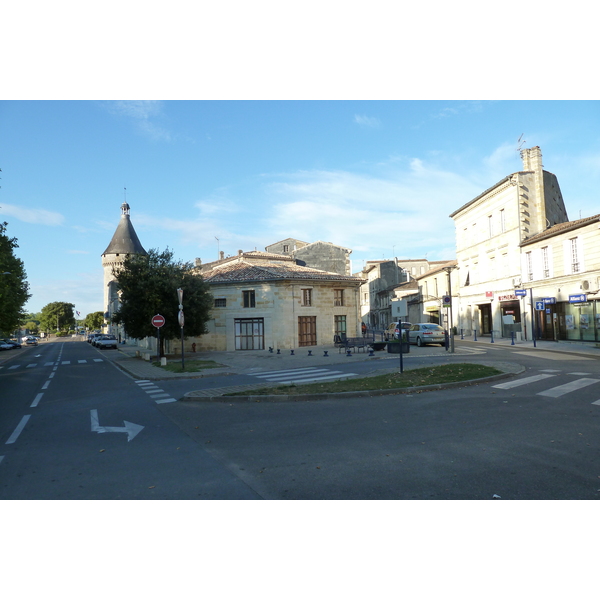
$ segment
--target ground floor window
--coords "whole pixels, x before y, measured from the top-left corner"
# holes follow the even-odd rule
[[[235,350],[264,350],[264,318],[256,318],[254,319],[235,319],[234,323],[235,329]]]
[[[335,335],[341,336],[347,333],[346,322],[346,315],[335,315],[334,318],[334,331]]]
[[[317,344],[316,325],[316,316],[298,316],[298,344],[300,347],[305,346],[312,346]]]
[[[558,327],[558,339],[577,341],[600,341],[600,301],[592,300],[587,302],[575,303],[562,302],[547,307],[543,312],[549,309],[552,311],[549,316]]]

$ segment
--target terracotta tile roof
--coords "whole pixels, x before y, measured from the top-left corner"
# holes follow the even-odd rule
[[[264,263],[256,264],[244,260],[240,260],[204,273],[204,279],[208,284],[227,283],[273,281],[281,281],[290,279],[308,281],[336,281],[360,284],[365,280],[355,277],[342,275],[297,265],[291,262],[278,261],[273,263]]]
[[[593,222],[600,221],[600,214],[573,221],[569,221],[557,224],[549,228],[542,232],[533,235],[521,242],[520,246],[522,247],[527,245],[553,236],[562,233],[579,228]]]

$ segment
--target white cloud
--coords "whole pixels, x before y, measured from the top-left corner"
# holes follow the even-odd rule
[[[375,128],[379,128],[381,124],[380,120],[374,117],[368,117],[364,115],[358,115],[354,114],[354,122],[361,126]]]
[[[118,101],[104,103],[110,113],[133,119],[136,126],[141,133],[155,141],[171,141],[172,137],[169,131],[155,123],[152,119],[159,118],[162,114],[162,103],[159,101]]]
[[[59,213],[48,211],[44,209],[40,209],[26,208],[9,204],[3,202],[0,206],[0,214],[4,215],[11,216],[21,221],[32,224],[39,224],[51,226],[58,226],[63,224],[65,220],[64,216]]]

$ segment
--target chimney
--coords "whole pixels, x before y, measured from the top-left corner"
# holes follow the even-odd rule
[[[220,257],[220,260],[223,260],[224,258],[224,251],[220,251],[219,253]]]
[[[541,172],[543,167],[542,162],[542,156],[540,147],[538,146],[528,149],[523,149],[521,152],[521,156],[523,163],[523,171],[536,171]]]
[[[200,267],[202,265],[202,261],[201,258],[195,258],[195,265],[196,267]]]
[[[243,252],[243,250],[239,249],[238,252],[238,256],[242,256]]]

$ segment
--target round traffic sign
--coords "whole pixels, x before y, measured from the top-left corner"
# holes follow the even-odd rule
[[[161,315],[155,315],[152,319],[151,321],[152,325],[158,328],[162,327],[165,323],[165,318]]]

